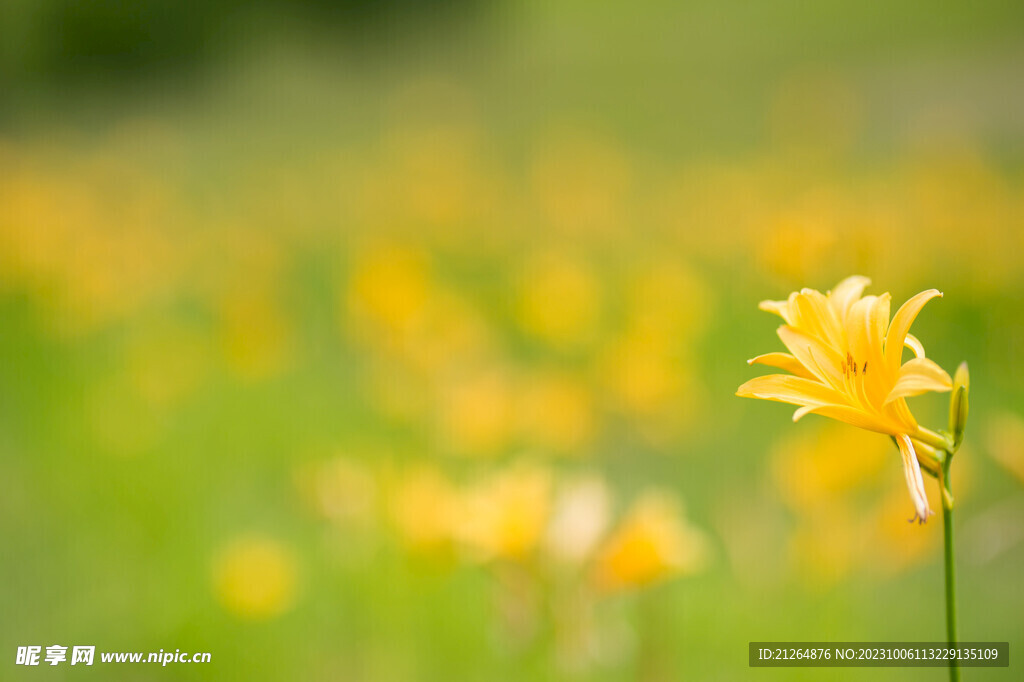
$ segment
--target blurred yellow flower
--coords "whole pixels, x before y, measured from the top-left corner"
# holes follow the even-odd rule
[[[443,447],[450,452],[474,456],[488,456],[497,454],[508,445],[513,434],[514,418],[514,403],[511,383],[506,371],[500,368],[488,368],[468,373],[443,386],[438,404],[438,428]]]
[[[598,277],[585,262],[562,254],[547,252],[535,254],[526,262],[520,274],[517,321],[525,332],[559,350],[573,350],[593,340],[600,319],[602,302]]]
[[[618,527],[598,551],[595,567],[595,578],[598,585],[606,589],[615,589],[647,585],[673,576],[696,572],[705,565],[708,553],[708,544],[704,533],[685,522],[678,501],[666,492],[650,491],[637,500]]]
[[[986,434],[987,448],[991,456],[1020,482],[1024,485],[1024,419],[1008,410],[994,416],[987,425]]]
[[[359,256],[354,262],[348,292],[348,308],[355,314],[357,322],[368,323],[385,334],[400,334],[409,332],[420,320],[431,290],[432,282],[427,255],[419,250],[402,247],[379,246]]]
[[[663,331],[651,326],[640,326],[627,329],[607,344],[594,364],[595,380],[603,385],[603,396],[611,408],[624,414],[638,434],[659,448],[666,446],[699,421],[703,404],[701,397],[703,388],[696,374],[696,364],[689,359],[687,350],[677,337],[670,340]]]
[[[845,578],[861,557],[865,543],[865,529],[859,518],[846,506],[838,506],[830,509],[828,516],[811,515],[802,518],[788,539],[787,549],[788,557],[803,586],[821,588],[831,586]],[[901,529],[906,530],[905,524],[899,524]]]
[[[501,558],[522,559],[535,549],[543,535],[549,519],[552,493],[552,476],[549,470],[536,464],[518,463],[507,469],[496,473],[467,490],[464,495],[456,527],[456,535],[481,559]]]
[[[940,543],[937,534],[914,532],[913,528],[905,524],[892,524],[890,518],[901,513],[901,503],[906,504],[897,486],[892,486],[884,492],[883,498],[873,511],[864,518],[866,547],[861,560],[867,562],[873,562],[871,568],[883,575],[893,575],[907,570],[929,558]],[[939,502],[939,492],[937,487],[931,487],[929,497],[932,503]]]
[[[435,468],[423,465],[404,476],[392,493],[389,506],[391,517],[402,540],[414,550],[440,549],[451,543],[459,509],[459,490]]]
[[[674,252],[670,257],[640,258],[632,266],[625,283],[626,293],[627,315],[630,327],[664,343],[670,345],[694,339],[702,330],[708,317],[708,312],[713,306],[713,292],[701,276],[679,261]]]
[[[415,369],[428,376],[443,375],[460,369],[476,361],[483,361],[493,353],[492,331],[481,313],[461,293],[439,286],[433,286],[423,305],[419,322],[403,336],[397,339],[402,344],[394,350]]]
[[[212,570],[213,588],[218,599],[227,610],[243,618],[258,620],[267,619],[280,615],[294,603],[297,590],[297,561],[292,551],[275,539],[259,535],[238,537],[222,550],[214,560]]]
[[[674,349],[662,338],[643,329],[631,329],[609,343],[599,362],[599,374],[607,383],[610,395],[615,401],[617,407],[628,413],[649,415],[660,413],[680,397],[687,382],[686,370]]]
[[[771,466],[773,477],[784,502],[792,509],[814,516],[843,498],[850,496],[859,489],[871,487],[883,470],[888,452],[888,443],[866,431],[846,428],[831,422],[826,429],[811,433],[802,431],[782,440],[771,451]]]
[[[477,157],[478,135],[474,127],[444,126],[429,126],[422,129],[398,129],[389,135],[394,158],[378,177],[378,201],[407,212],[415,224],[427,226],[437,233],[463,223],[478,211],[486,195],[486,182],[489,176]],[[395,206],[396,193],[400,199]]]
[[[292,332],[290,323],[277,301],[271,286],[260,284],[245,288],[237,288],[224,294],[218,302],[221,321],[221,343],[227,365],[238,375],[246,379],[255,380],[264,379],[282,372],[292,360]]]
[[[886,575],[899,573],[928,557],[937,540],[934,534],[916,532],[905,524],[892,524],[892,517],[900,514],[900,504],[906,504],[905,489],[893,479],[882,475],[889,443],[867,431],[848,428],[830,421],[819,432],[800,432],[779,442],[772,451],[772,472],[783,501],[797,514],[788,545],[790,560],[803,577],[823,586],[828,586],[845,577],[851,569],[870,568]],[[927,489],[930,505],[938,499],[937,487]]]
[[[61,167],[32,172],[33,163],[19,164],[0,180],[0,205],[5,208],[0,220],[0,284],[19,286],[34,296],[55,332],[72,335],[92,331],[128,317],[176,284],[179,246],[168,232],[167,224],[178,222],[167,201],[167,187],[141,170],[108,156],[86,159],[61,159]]]
[[[529,444],[558,453],[578,455],[585,454],[584,450],[593,440],[597,427],[597,419],[594,409],[592,396],[587,386],[572,377],[546,371],[525,379],[518,393],[518,417],[523,434]]]
[[[809,413],[818,413],[862,428],[894,436],[902,456],[906,481],[919,520],[923,522],[932,512],[928,504],[919,463],[927,447],[944,445],[943,437],[917,424],[904,399],[930,391],[949,391],[953,385],[950,376],[935,363],[926,358],[922,344],[907,331],[926,301],[942,294],[933,288],[916,295],[903,304],[889,323],[890,295],[861,296],[869,279],[855,275],[840,282],[834,290],[824,294],[808,288],[792,293],[786,301],[763,301],[760,308],[780,315],[786,323],[777,332],[790,353],[770,353],[753,358],[749,364],[763,364],[792,372],[754,378],[740,387],[736,395],[784,402],[801,406],[794,414],[794,422]],[[913,351],[916,357],[902,364],[904,344]]]
[[[833,215],[838,200],[833,194],[823,197],[803,200],[811,206],[788,207],[769,217],[757,235],[760,242],[756,249],[760,264],[765,270],[782,278],[786,282],[799,282],[818,275],[829,265],[829,255],[844,252],[836,248],[842,229],[839,219]]]

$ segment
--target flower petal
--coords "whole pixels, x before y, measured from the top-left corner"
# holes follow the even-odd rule
[[[822,406],[846,403],[845,395],[815,380],[779,374],[754,378],[742,385],[737,391],[737,396],[771,400],[803,406]]]
[[[794,375],[809,379],[814,379],[813,374],[808,370],[793,356],[787,353],[774,352],[761,355],[748,360],[748,364],[760,364],[778,368],[789,372]]]
[[[828,299],[834,310],[839,320],[844,320],[850,307],[855,302],[861,298],[864,288],[870,284],[870,279],[864,276],[854,275],[839,282],[828,294]]]
[[[896,439],[903,461],[904,473],[910,495],[915,507],[916,517],[920,522],[924,522],[933,513],[928,504],[921,471],[911,439],[905,434],[898,434]]]
[[[843,386],[843,375],[842,371],[843,359],[835,349],[827,345],[817,338],[791,326],[781,326],[776,332],[787,348],[797,360],[821,382],[837,389]]]
[[[912,297],[900,307],[889,326],[889,330],[885,340],[885,361],[890,370],[895,374],[901,365],[902,355],[905,340],[911,326],[925,303],[936,296],[942,297],[942,293],[935,289],[930,289]]]
[[[793,320],[791,325],[819,339],[835,348],[840,348],[843,344],[844,334],[838,318],[824,295],[815,290],[806,288],[794,297],[790,310]]]
[[[797,421],[808,414],[816,414],[837,420],[851,425],[860,428],[880,433],[889,434],[893,433],[893,426],[882,419],[880,414],[868,412],[859,408],[843,405],[833,405],[813,406],[809,405],[800,408],[793,414],[793,422]]]
[[[926,358],[925,350],[919,340],[912,334],[908,333],[905,338],[904,342],[904,346],[911,349],[917,358]]]
[[[918,424],[909,408],[905,399],[900,398],[894,400],[882,408],[887,417],[900,426],[894,430],[894,433],[913,433],[917,431]]]
[[[759,309],[777,314],[788,324],[791,324],[791,319],[789,315],[789,301],[780,301],[766,300],[759,303]]]
[[[908,361],[901,367],[898,380],[884,401],[885,406],[899,398],[919,395],[929,391],[942,392],[952,390],[952,379],[943,369],[930,359],[920,357]]]
[[[883,343],[889,313],[890,297],[887,293],[880,296],[867,296],[854,303],[848,311],[846,321],[850,358],[858,372],[852,373],[851,382],[854,388],[851,392],[867,405],[878,405],[885,397],[895,377],[889,377],[885,370],[883,359]]]

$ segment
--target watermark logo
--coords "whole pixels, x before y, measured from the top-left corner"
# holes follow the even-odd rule
[[[30,645],[16,647],[15,665],[31,666],[68,664],[92,666],[96,659],[96,649],[95,645],[85,646],[71,646],[70,662],[68,656],[69,646],[54,644],[46,647],[44,655],[42,645]],[[161,649],[156,652],[119,652],[101,651],[99,657],[100,663],[157,663],[164,667],[171,663],[208,663],[213,659],[210,652],[199,652],[193,653],[176,649],[172,651]]]
[[[17,651],[16,664],[21,665],[30,665],[32,666],[39,665],[41,646],[20,646]]]

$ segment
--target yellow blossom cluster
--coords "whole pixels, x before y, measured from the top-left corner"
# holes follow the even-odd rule
[[[402,548],[416,555],[454,558],[471,565],[527,564],[586,575],[593,588],[603,591],[642,586],[702,570],[709,558],[710,543],[706,534],[688,521],[676,496],[667,489],[653,488],[643,491],[621,511],[617,509],[614,491],[604,478],[595,473],[558,474],[553,468],[531,460],[517,460],[458,482],[427,462],[405,467],[371,465],[347,458],[334,458],[301,470],[298,479],[303,496],[315,511],[342,531],[371,526],[388,531]]]

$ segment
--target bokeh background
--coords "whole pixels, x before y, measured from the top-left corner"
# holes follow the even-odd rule
[[[0,6],[0,618],[4,679],[205,680],[731,680],[746,675],[749,640],[942,640],[941,523],[915,526],[898,456],[889,439],[814,417],[792,425],[789,407],[734,398],[735,387],[756,374],[744,360],[781,347],[759,302],[807,285],[824,291],[849,274],[866,274],[899,302],[927,287],[942,290],[913,327],[933,358],[950,371],[966,359],[972,370],[971,425],[955,466],[962,638],[1024,644],[1024,401],[1020,360],[1024,307],[1024,4],[890,2],[884,9],[836,2],[716,3],[236,2],[5,0]],[[210,651],[213,663],[16,669],[17,645],[95,645],[99,651]],[[944,680],[942,669],[835,670],[835,679]],[[933,395],[911,401],[923,424],[944,428],[947,398]],[[764,680],[821,679],[825,670],[757,670]],[[1011,669],[967,671],[971,679],[1019,679],[1019,661]]]

